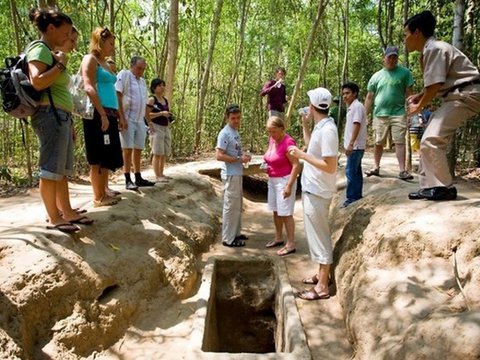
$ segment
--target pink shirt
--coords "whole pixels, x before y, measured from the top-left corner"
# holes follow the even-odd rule
[[[291,174],[292,166],[286,155],[288,147],[292,145],[296,145],[295,140],[286,133],[284,137],[277,146],[275,142],[271,137],[269,140],[269,146],[264,156],[264,161],[268,164],[267,172],[270,177],[282,177]]]

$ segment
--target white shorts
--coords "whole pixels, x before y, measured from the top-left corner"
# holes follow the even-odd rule
[[[147,127],[143,121],[139,122],[132,122],[128,121],[128,126],[127,130],[120,131],[120,137],[121,145],[122,149],[144,149],[147,131]]]
[[[290,196],[284,200],[283,196],[283,192],[289,180],[290,175],[282,177],[270,177],[268,181],[268,207],[267,207],[269,211],[277,212],[279,216],[289,216],[293,215],[296,197],[297,181],[293,184]]]

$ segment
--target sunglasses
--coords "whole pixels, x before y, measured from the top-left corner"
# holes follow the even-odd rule
[[[110,30],[109,31],[108,27],[105,27],[100,34],[101,38],[105,38],[104,39],[109,37],[113,35],[112,34]]]

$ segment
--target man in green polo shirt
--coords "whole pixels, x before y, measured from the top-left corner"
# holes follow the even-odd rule
[[[407,127],[405,104],[405,99],[412,94],[413,77],[410,71],[406,68],[398,65],[398,48],[393,46],[389,46],[385,49],[384,56],[384,68],[373,75],[370,80],[367,88],[368,92],[365,101],[365,108],[368,115],[372,110],[373,104],[373,125],[375,132],[374,163],[374,168],[364,173],[368,176],[380,174],[380,162],[383,152],[383,148],[390,129],[395,147],[396,154],[399,166],[399,178],[403,180],[410,180],[414,178],[405,169],[405,138]]]

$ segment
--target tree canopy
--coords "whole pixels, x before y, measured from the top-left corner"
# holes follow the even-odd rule
[[[288,94],[292,95],[308,45],[308,40],[318,12],[319,2],[308,0],[289,0],[281,2],[273,0],[208,1],[202,0],[167,1],[163,0],[53,1],[7,0],[0,16],[0,57],[4,58],[17,53],[38,36],[28,19],[28,10],[39,5],[55,5],[71,16],[81,35],[78,51],[72,55],[68,65],[70,73],[76,74],[83,55],[87,52],[90,33],[96,26],[108,26],[116,35],[116,60],[118,69],[127,68],[131,55],[145,56],[148,66],[145,75],[147,83],[153,78],[174,79],[170,103],[177,120],[172,129],[174,157],[213,149],[217,133],[223,125],[223,111],[226,104],[232,102],[240,104],[243,110],[242,131],[244,143],[251,151],[262,151],[266,144],[265,122],[266,118],[265,101],[258,95],[263,83],[272,77],[277,65],[287,69],[286,81]],[[431,10],[438,19],[437,37],[452,43],[455,2],[440,0],[427,1],[421,0],[402,1],[388,0],[320,0],[325,7],[313,40],[302,78],[298,83],[298,96],[291,105],[293,110],[307,105],[306,90],[320,86],[329,88],[333,95],[338,95],[341,84],[347,80],[355,82],[360,86],[360,99],[364,98],[367,83],[372,74],[382,67],[382,50],[388,43],[402,47],[403,25],[406,18],[425,9]],[[28,160],[35,164],[37,154],[37,144],[29,126],[22,132],[20,123],[2,113],[0,123],[2,131],[0,168],[14,168],[24,175]],[[475,0],[461,1],[465,5],[463,50],[477,66],[480,62],[480,48],[478,19],[480,12]],[[460,131],[456,144],[459,159],[463,161],[480,160],[480,127],[477,120]],[[417,90],[423,87],[417,54],[407,55],[403,50],[399,61],[412,70]],[[76,119],[76,127],[79,133],[76,150],[76,164],[79,169],[86,169],[81,121]],[[289,124],[289,133],[300,140],[301,134],[295,110]],[[172,59],[171,51],[176,42],[170,41],[173,35],[178,36],[178,48]],[[26,137],[32,160],[28,158],[22,138]],[[176,26],[170,26],[170,15],[178,17]],[[178,8],[178,15],[170,11],[176,3]],[[218,31],[212,46],[212,31]],[[174,69],[173,77],[168,74],[169,69]],[[167,66],[168,61],[174,61],[174,66]],[[202,96],[202,84],[206,84],[205,91]]]

